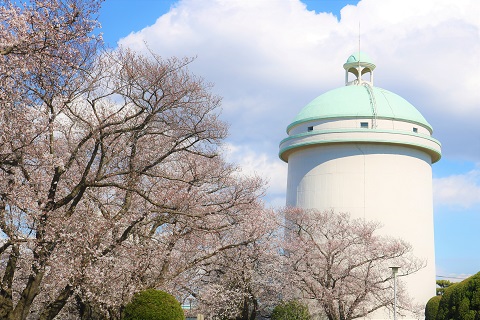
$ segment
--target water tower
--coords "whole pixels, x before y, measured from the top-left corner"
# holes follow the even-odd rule
[[[412,244],[416,256],[427,260],[427,267],[407,277],[407,291],[417,302],[424,304],[435,294],[435,271],[432,184],[432,172],[431,165],[441,158],[441,145],[432,135],[432,127],[415,107],[398,95],[373,85],[373,73],[376,66],[365,53],[356,53],[351,55],[343,66],[345,70],[345,86],[326,92],[315,99],[302,109],[287,128],[288,137],[281,141],[279,157],[288,164],[287,205],[322,210],[333,209],[337,212],[349,212],[352,216],[378,221],[383,224],[382,232],[405,240]]]

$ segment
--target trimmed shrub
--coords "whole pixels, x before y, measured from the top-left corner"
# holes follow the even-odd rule
[[[275,307],[271,315],[271,320],[312,320],[308,310],[308,307],[300,302],[295,300],[291,301],[283,302]]]
[[[438,295],[431,298],[426,305],[425,312],[425,320],[434,320],[436,319],[440,301],[442,297],[443,296]]]
[[[171,295],[162,291],[153,289],[149,289],[135,294],[131,302],[127,304],[123,312],[123,320],[184,320],[184,313],[180,303]]]
[[[466,279],[461,282],[446,288],[445,292],[440,301],[436,320],[448,320],[453,319],[472,320],[476,320],[480,319],[480,272]]]

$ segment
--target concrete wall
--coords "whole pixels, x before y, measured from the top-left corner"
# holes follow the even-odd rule
[[[309,146],[291,150],[288,157],[287,205],[323,210],[332,209],[338,212],[349,212],[352,216],[379,221],[383,224],[382,233],[403,239],[412,244],[416,256],[427,260],[427,267],[414,274],[403,279],[406,283],[409,294],[419,303],[424,304],[435,294],[435,272],[432,185],[431,156],[422,150],[401,145],[372,143],[340,143]],[[374,318],[386,318],[381,313],[377,313]]]

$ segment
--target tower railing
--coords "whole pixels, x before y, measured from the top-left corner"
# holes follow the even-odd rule
[[[362,84],[366,89],[369,95],[370,101],[370,103],[372,107],[372,127],[373,129],[377,128],[377,110],[375,97],[373,92],[372,87],[369,82],[362,82]]]

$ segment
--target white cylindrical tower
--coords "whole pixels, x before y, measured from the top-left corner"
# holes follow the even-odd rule
[[[389,91],[373,86],[373,71],[376,67],[365,53],[355,53],[349,57],[344,66],[346,74],[345,80],[346,86],[326,92],[315,99],[302,109],[287,129],[288,137],[281,141],[279,157],[288,164],[287,205],[340,212],[349,212],[352,216],[378,221],[383,225],[382,232],[406,240],[413,246],[415,255],[427,260],[427,266],[406,279],[408,293],[419,303],[424,304],[435,295],[435,269],[431,164],[439,160],[441,156],[441,144],[432,136],[432,128],[418,110],[403,98]],[[349,74],[355,75],[355,80],[349,81]],[[370,73],[369,80],[362,79]]]

